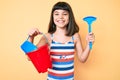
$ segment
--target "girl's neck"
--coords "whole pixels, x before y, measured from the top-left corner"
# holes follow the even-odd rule
[[[66,32],[66,28],[57,28],[54,34],[58,35],[62,35],[65,36]]]
[[[71,41],[71,37],[70,36],[66,36],[66,29],[61,28],[57,28],[54,34],[54,39],[53,40],[57,42],[59,42],[63,44],[68,43],[66,42]]]

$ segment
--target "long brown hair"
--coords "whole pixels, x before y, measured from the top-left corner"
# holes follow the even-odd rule
[[[71,8],[69,4],[65,2],[59,2],[55,4],[52,9],[50,20],[49,24],[48,33],[49,33],[53,34],[56,30],[56,25],[54,24],[53,17],[53,12],[58,9],[60,9],[68,11],[69,15],[69,22],[66,29],[68,29],[65,31],[67,31],[66,35],[68,36],[72,36],[73,35],[77,32],[79,32],[79,28],[75,21],[75,20],[72,9]]]

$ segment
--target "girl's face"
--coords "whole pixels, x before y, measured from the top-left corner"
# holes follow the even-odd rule
[[[61,28],[65,28],[66,26],[69,22],[69,15],[68,11],[59,9],[57,11],[56,9],[53,13],[53,20],[56,26],[57,27]]]

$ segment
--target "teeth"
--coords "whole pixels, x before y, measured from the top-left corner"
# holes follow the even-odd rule
[[[58,21],[58,22],[63,23],[65,21],[60,21],[62,20]]]
[[[61,23],[64,21],[59,21]]]

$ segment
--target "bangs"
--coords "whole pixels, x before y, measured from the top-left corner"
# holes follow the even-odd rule
[[[52,13],[53,11],[58,10],[58,9],[65,10],[69,12],[70,10],[69,10],[69,6],[67,6],[68,4],[67,3],[65,4],[66,3],[60,2],[60,3],[54,5],[53,10],[52,10]],[[67,4],[67,5],[66,4]]]

